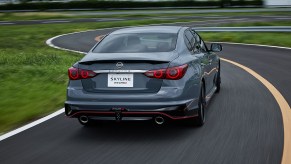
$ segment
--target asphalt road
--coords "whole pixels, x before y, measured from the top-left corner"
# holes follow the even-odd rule
[[[283,150],[283,128],[281,112],[274,98],[267,89],[261,83],[248,73],[237,67],[228,63],[222,62],[222,85],[221,92],[213,98],[206,111],[207,121],[203,127],[188,127],[180,122],[169,122],[163,126],[158,127],[148,122],[129,123],[104,123],[88,128],[83,127],[74,119],[69,119],[61,115],[24,132],[0,142],[0,163],[123,163],[218,163],[243,164],[248,163],[269,164],[280,164]],[[238,45],[223,44],[224,50],[220,56],[240,63],[252,69],[270,81],[283,95],[290,105],[291,100],[290,87],[291,75],[290,71],[291,50],[273,48]],[[95,36],[108,33],[113,29],[99,30],[68,35],[53,40],[53,44],[64,48],[87,52],[95,43]]]

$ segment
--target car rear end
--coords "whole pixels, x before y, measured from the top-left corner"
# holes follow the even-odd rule
[[[154,43],[158,40],[152,36],[149,38],[139,38],[143,44],[137,46],[133,48],[128,45],[126,50],[122,45],[118,52],[113,51],[118,48],[117,45],[110,45],[106,47],[106,41],[102,50],[94,49],[80,61],[68,70],[68,74],[70,79],[67,90],[67,100],[65,103],[65,112],[68,117],[77,117],[82,120],[92,119],[103,120],[148,120],[153,119],[161,123],[165,119],[183,119],[197,116],[196,110],[199,99],[194,98],[199,96],[194,93],[189,91],[197,89],[198,84],[194,84],[193,78],[192,65],[188,63],[178,63],[179,54],[176,50],[176,46],[166,51],[170,44],[163,44],[161,40],[165,40],[165,43],[170,39],[166,36],[160,37],[158,41],[162,43]],[[159,52],[162,48],[164,46],[165,50]],[[139,36],[151,36],[149,35],[136,35]],[[158,51],[153,49],[158,47]]]

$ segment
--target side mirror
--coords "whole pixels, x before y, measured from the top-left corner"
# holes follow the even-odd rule
[[[212,43],[211,46],[211,51],[214,52],[218,52],[222,51],[222,45],[216,43]]]

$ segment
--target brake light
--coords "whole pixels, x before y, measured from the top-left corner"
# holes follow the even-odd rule
[[[85,70],[72,67],[68,69],[68,75],[70,79],[70,80],[74,80],[83,79],[91,78],[97,75],[96,73],[90,70]]]
[[[185,74],[187,70],[188,66],[187,64],[183,64],[185,65],[173,67],[165,69],[153,70],[148,71],[144,73],[147,77],[153,78],[162,79],[177,80],[182,78]]]
[[[165,77],[165,75],[166,69],[161,69],[159,70],[151,70],[144,73],[147,77],[160,79],[164,79]]]

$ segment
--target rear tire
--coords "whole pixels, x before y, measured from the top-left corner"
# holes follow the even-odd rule
[[[205,98],[205,91],[203,83],[202,83],[199,99],[198,105],[199,107],[198,112],[198,116],[190,119],[188,121],[187,119],[187,124],[191,126],[194,126],[195,125],[200,127],[204,125],[205,121],[205,103],[206,105]]]
[[[198,106],[199,104],[198,117],[196,119],[196,124],[199,126],[203,126],[205,122],[205,108],[206,104],[205,97],[205,90],[203,85],[201,88],[199,100]]]

